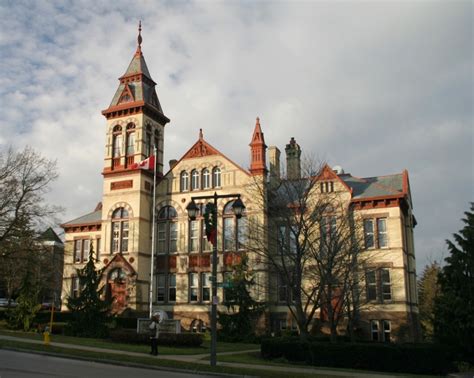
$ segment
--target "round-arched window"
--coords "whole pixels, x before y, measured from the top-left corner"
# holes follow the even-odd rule
[[[170,206],[165,206],[158,211],[157,228],[157,253],[159,254],[172,253],[177,251],[178,232],[178,228],[176,220],[178,214],[174,208]]]
[[[111,249],[111,253],[117,253],[128,252],[129,226],[129,220],[128,222],[129,214],[126,208],[120,207],[115,210],[112,215],[112,228]]]

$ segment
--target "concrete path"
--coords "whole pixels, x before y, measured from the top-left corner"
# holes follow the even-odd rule
[[[293,373],[300,373],[315,374],[325,376],[363,378],[363,377],[382,378],[399,377],[404,376],[399,374],[395,375],[378,373],[372,373],[364,372],[362,373],[347,371],[328,370],[319,368],[260,365],[228,362],[219,362],[218,360],[217,365],[238,368],[246,368],[270,371],[287,372],[289,377]],[[208,354],[181,355],[167,355],[151,356],[147,354],[134,352],[85,346],[54,342],[49,345],[63,348],[114,354],[141,357],[146,357],[152,359],[170,360],[195,363],[207,365],[210,362],[205,358],[211,356]],[[43,341],[3,335],[0,335],[0,339],[35,344],[43,344]],[[255,352],[259,352],[261,349],[253,349],[249,350],[217,353],[217,356],[221,356]]]

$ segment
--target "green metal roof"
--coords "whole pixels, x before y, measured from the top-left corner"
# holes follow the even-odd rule
[[[102,210],[98,210],[74,219],[63,224],[63,226],[80,224],[99,223],[101,222],[102,216]]]

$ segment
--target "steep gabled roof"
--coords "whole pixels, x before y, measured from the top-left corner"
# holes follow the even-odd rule
[[[178,164],[185,160],[207,156],[211,156],[213,155],[220,156],[231,163],[237,168],[246,174],[250,176],[250,173],[232,160],[218,150],[214,147],[204,140],[202,129],[200,129],[199,134],[199,138],[197,142],[173,165],[165,175],[165,176],[169,174]]]
[[[63,244],[62,240],[59,237],[55,231],[50,227],[42,233],[39,238],[44,241],[55,242],[62,244]]]

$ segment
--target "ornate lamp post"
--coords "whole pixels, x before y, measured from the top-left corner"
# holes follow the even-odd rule
[[[211,314],[211,347],[210,366],[216,366],[216,355],[217,333],[217,306],[218,302],[217,293],[217,265],[218,261],[217,256],[217,223],[213,232],[214,236],[213,240],[212,265],[212,291]],[[194,200],[213,199],[212,215],[213,219],[217,220],[217,200],[223,198],[236,198],[232,206],[233,211],[237,218],[241,217],[245,207],[240,198],[240,194],[217,195],[216,191],[213,195],[205,196],[195,196],[191,197],[191,201],[186,208],[188,212],[189,220],[195,220],[199,209]],[[211,230],[206,230],[207,234]]]

